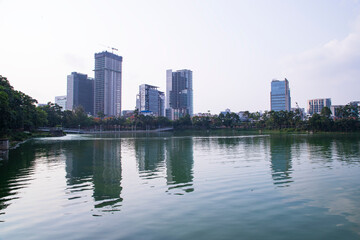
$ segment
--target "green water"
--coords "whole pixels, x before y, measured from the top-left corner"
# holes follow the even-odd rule
[[[102,135],[71,135],[64,137],[32,140],[9,152],[9,159],[0,161],[0,239],[360,239],[360,135],[294,135],[178,134],[166,133],[151,135],[142,134]]]

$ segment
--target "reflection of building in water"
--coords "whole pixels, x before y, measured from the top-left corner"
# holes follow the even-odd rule
[[[67,146],[65,154],[66,158],[66,172],[67,184],[70,186],[77,186],[77,184],[87,183],[91,184],[88,179],[93,177],[93,168],[92,164],[93,154],[93,141],[79,141],[77,142],[72,142],[71,146]]]
[[[93,184],[93,197],[95,201],[95,208],[104,208],[103,211],[116,211],[118,206],[117,203],[122,202],[122,198],[120,196],[122,188],[121,183],[122,176],[121,175],[121,141],[79,141],[71,150],[69,149],[66,154],[66,167],[69,189],[76,191],[89,190],[89,185]]]
[[[117,203],[122,201],[120,195],[122,188],[120,184],[122,179],[121,174],[121,141],[95,141],[94,146],[94,175],[93,179],[94,185],[94,197],[95,201],[103,201],[96,205],[96,208],[115,205]]]
[[[145,140],[141,139],[137,139],[135,142],[136,159],[138,164],[139,172],[152,172],[154,173],[158,170],[160,163],[163,163],[165,158],[165,141],[162,139],[150,139],[146,138]]]
[[[283,187],[289,186],[289,183],[293,182],[291,175],[292,170],[291,153],[291,144],[290,139],[281,137],[270,137],[270,153],[272,173],[272,177],[274,181],[274,184]]]
[[[167,178],[167,184],[170,186],[169,189],[182,188],[186,192],[191,192],[195,190],[192,188],[193,174],[193,142],[192,138],[172,138],[167,142],[166,151],[166,156]]]

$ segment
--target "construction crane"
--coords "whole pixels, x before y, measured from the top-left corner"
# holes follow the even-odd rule
[[[103,47],[107,47],[105,48],[111,49],[111,53],[114,53],[114,51],[118,51],[118,49],[113,47],[107,46],[103,44],[99,44],[103,46]]]
[[[118,49],[117,48],[111,47],[112,53],[114,52],[112,51],[118,51]]]

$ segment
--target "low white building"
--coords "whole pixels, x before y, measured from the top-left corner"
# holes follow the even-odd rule
[[[67,97],[66,95],[64,96],[56,96],[55,99],[55,104],[59,105],[60,106],[62,111],[68,110],[66,108],[67,101]]]

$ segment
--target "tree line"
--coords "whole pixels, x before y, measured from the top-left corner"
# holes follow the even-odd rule
[[[331,110],[327,107],[323,108],[320,114],[316,113],[304,121],[301,111],[297,109],[294,111],[266,111],[263,115],[258,112],[253,113],[247,112],[249,111],[244,112],[244,119],[242,119],[235,113],[229,113],[212,116],[196,116],[192,118],[192,123],[194,127],[201,128],[229,128],[252,129],[282,130],[291,131],[322,131],[326,132],[335,131],[347,132],[360,130],[359,112],[357,106],[348,104],[347,106],[341,107],[337,110],[337,115],[334,119],[331,115]]]
[[[107,117],[102,114],[97,114],[101,117],[88,116],[80,105],[71,111],[67,110],[63,112],[59,105],[50,102],[43,106],[36,106],[38,101],[21,92],[14,89],[6,78],[0,75],[0,137],[9,136],[14,132],[25,131],[33,131],[40,127],[53,127],[91,129],[108,131],[115,130],[147,130],[165,127],[173,127],[176,129],[212,129],[225,128],[248,129],[260,129],[298,131],[360,131],[359,115],[357,106],[347,105],[338,109],[336,118],[332,119],[330,109],[326,107],[323,108],[320,114],[313,114],[308,120],[302,120],[302,114],[298,108],[295,112],[281,111],[266,111],[263,115],[258,112],[252,113],[245,111],[241,119],[237,113],[230,113],[215,115],[207,114],[203,116],[197,116],[191,117],[187,115],[175,121],[171,121],[165,117],[146,116],[142,114],[137,110],[129,117]]]

